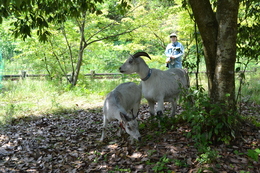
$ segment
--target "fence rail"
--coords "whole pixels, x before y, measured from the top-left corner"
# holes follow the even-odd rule
[[[110,78],[118,78],[123,76],[125,74],[119,73],[95,73],[95,71],[93,70],[91,70],[90,73],[84,74],[84,76],[87,76],[93,79],[97,79]],[[11,75],[2,75],[2,79],[5,80],[12,79],[10,80],[15,80],[24,79],[28,77],[46,77],[50,75],[48,74],[27,74],[26,71],[22,71],[21,74]],[[254,70],[248,71],[244,71],[247,72],[256,72],[257,70],[257,68],[252,69]],[[68,75],[64,75],[67,77],[71,76],[69,73]],[[197,72],[188,72],[194,74]],[[207,73],[205,72],[198,72],[201,73]],[[241,70],[240,73],[242,72]]]
[[[28,77],[47,77],[51,75],[47,74],[27,74],[26,71],[22,71],[22,73],[21,74],[9,75],[2,75],[2,79],[5,80],[11,79],[12,80],[24,79]],[[112,78],[118,78],[123,76],[123,74],[121,73],[95,73],[95,71],[91,71],[90,73],[84,74],[84,76],[90,77],[94,79],[110,78],[114,77]],[[64,75],[64,77],[68,77],[72,75],[69,74],[68,75]]]

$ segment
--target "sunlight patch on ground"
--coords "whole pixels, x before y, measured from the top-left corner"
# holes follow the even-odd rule
[[[108,145],[109,150],[110,149],[114,149],[118,148],[118,145],[116,144],[111,144],[113,145]]]
[[[132,159],[140,158],[143,157],[142,153],[138,152],[133,153],[131,156],[128,156]]]

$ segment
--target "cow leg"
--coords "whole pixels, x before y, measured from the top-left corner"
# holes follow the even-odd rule
[[[163,114],[164,104],[164,100],[162,99],[160,100],[158,100],[157,114],[158,117],[161,117]]]
[[[177,106],[177,102],[175,101],[173,101],[171,102],[172,108],[171,116],[174,117],[175,115],[176,110]]]
[[[153,116],[155,115],[155,109],[154,108],[155,102],[151,101],[148,100],[149,108],[150,115]]]
[[[100,139],[100,141],[103,141],[106,135],[106,129],[108,122],[108,121],[105,117],[105,115],[103,119],[103,124],[102,135]]]

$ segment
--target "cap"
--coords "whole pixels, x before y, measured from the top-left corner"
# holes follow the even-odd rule
[[[177,34],[175,33],[171,33],[169,37],[177,37]]]

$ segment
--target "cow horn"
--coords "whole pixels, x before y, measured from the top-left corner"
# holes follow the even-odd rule
[[[134,58],[136,58],[140,56],[145,56],[149,58],[151,61],[151,57],[145,52],[138,52],[134,54],[133,57]]]

